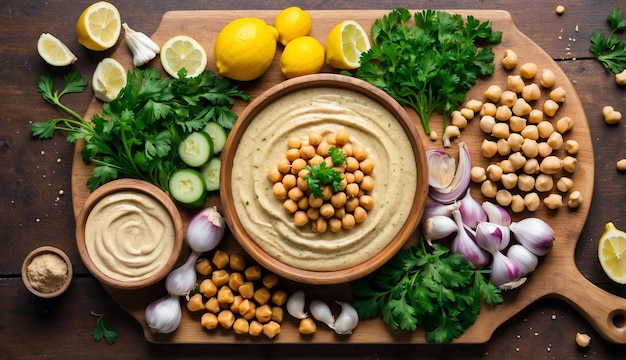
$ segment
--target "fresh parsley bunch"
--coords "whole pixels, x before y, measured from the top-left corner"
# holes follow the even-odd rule
[[[447,343],[459,336],[476,320],[480,312],[482,298],[488,304],[502,303],[503,299],[499,288],[489,281],[490,270],[476,269],[459,254],[453,253],[447,248],[434,243],[432,252],[427,251],[422,240],[419,245],[400,250],[394,258],[372,274],[353,283],[354,304],[361,318],[371,318],[381,315],[383,321],[395,330],[399,329],[413,331],[420,325],[426,329],[426,341],[433,343]]]
[[[361,56],[361,65],[356,76],[382,89],[402,105],[412,107],[420,117],[426,134],[430,134],[429,120],[433,112],[438,112],[444,116],[444,121],[464,100],[466,92],[474,85],[479,77],[492,74],[494,70],[494,53],[490,47],[479,48],[478,43],[494,44],[499,43],[502,37],[501,32],[492,31],[490,22],[481,22],[472,16],[468,16],[465,23],[460,15],[452,15],[446,12],[430,10],[419,11],[413,15],[406,8],[397,8],[381,18],[376,19],[372,27],[373,47]]]
[[[120,92],[116,100],[103,104],[102,114],[94,114],[90,122],[61,103],[60,99],[64,94],[83,91],[89,83],[75,70],[64,76],[65,86],[61,92],[54,91],[52,76],[45,74],[39,79],[38,90],[46,101],[62,109],[71,115],[71,119],[59,118],[32,124],[31,131],[33,136],[43,139],[52,137],[57,129],[67,132],[67,140],[72,143],[81,138],[85,143],[81,154],[84,162],[96,164],[86,186],[92,191],[102,184],[122,176],[146,180],[167,191],[169,176],[175,170],[185,166],[178,156],[178,146],[188,133],[202,129],[209,121],[215,121],[229,131],[238,117],[231,109],[236,99],[249,100],[248,96],[227,78],[219,78],[213,71],[206,71],[196,77],[187,78],[184,68],[178,74],[178,80],[168,77],[162,78],[159,70],[153,68],[135,69],[127,74],[127,84]]]
[[[591,44],[589,49],[603,65],[607,71],[617,74],[622,72],[626,67],[626,43],[620,41],[616,34],[626,30],[626,19],[621,8],[614,8],[609,14],[607,18],[610,28],[609,34],[606,38],[601,30],[596,30],[593,32],[590,40]]]

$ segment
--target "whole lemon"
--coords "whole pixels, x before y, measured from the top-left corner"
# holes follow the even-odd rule
[[[324,47],[320,44],[318,40],[310,36],[301,36],[289,41],[285,47],[280,58],[280,67],[282,74],[288,78],[311,74],[318,73],[324,65],[325,54]]]
[[[214,44],[214,56],[218,72],[222,75],[235,80],[246,81],[258,78],[271,66],[276,50],[276,43],[275,30],[261,19],[255,18],[239,18],[227,24],[219,33]]]
[[[301,36],[309,35],[312,25],[312,21],[310,15],[299,7],[294,6],[286,8],[279,12],[274,21],[274,26],[278,31],[279,35],[278,40],[281,44],[285,45],[290,41]]]

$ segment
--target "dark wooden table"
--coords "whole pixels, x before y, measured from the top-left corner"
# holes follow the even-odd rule
[[[0,7],[0,197],[0,235],[2,246],[0,268],[0,359],[33,358],[181,358],[200,357],[223,358],[315,358],[338,359],[439,358],[546,359],[619,358],[626,354],[626,346],[607,342],[571,307],[558,299],[541,299],[498,328],[489,343],[477,345],[331,345],[325,346],[259,345],[154,345],[145,341],[140,325],[112,300],[82,264],[75,245],[70,183],[73,148],[60,134],[50,141],[35,141],[30,136],[30,122],[48,120],[59,114],[42,100],[36,90],[37,80],[44,72],[55,71],[46,66],[36,52],[36,41],[43,31],[57,35],[76,52],[80,60],[75,66],[88,79],[98,61],[111,52],[92,53],[77,43],[74,27],[79,14],[91,1],[65,0],[34,1],[5,0]],[[567,9],[561,17],[554,12],[557,3],[540,0],[518,1],[376,1],[372,0],[344,1],[289,1],[235,0],[195,1],[139,0],[115,2],[125,21],[149,34],[156,29],[162,14],[169,10],[217,9],[281,9],[294,4],[306,9],[391,9],[400,6],[416,9],[502,9],[510,12],[519,28],[557,61],[574,85],[583,103],[590,126],[595,155],[595,189],[590,214],[579,239],[575,260],[582,274],[600,287],[625,298],[626,288],[613,283],[604,274],[597,260],[597,243],[606,222],[613,221],[618,228],[626,228],[622,209],[626,205],[623,190],[626,178],[614,168],[616,161],[626,156],[624,146],[624,125],[606,126],[601,117],[601,108],[609,103],[626,114],[626,88],[618,86],[588,51],[590,35],[595,28],[607,29],[606,16],[613,7],[626,4],[613,0],[570,0],[561,2]],[[23,285],[20,276],[21,263],[28,252],[41,245],[52,245],[64,249],[73,261],[75,274],[73,282],[67,293],[57,299],[45,301],[32,296]],[[92,341],[92,331],[95,321],[91,311],[106,313],[107,320],[118,330],[119,339],[113,346]],[[67,104],[80,112],[86,110],[92,97],[91,91],[66,97]],[[583,350],[573,342],[577,331],[592,335],[591,345]]]

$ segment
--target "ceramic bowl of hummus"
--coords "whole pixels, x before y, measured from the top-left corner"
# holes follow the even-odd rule
[[[223,153],[220,180],[220,198],[227,223],[237,241],[254,259],[274,273],[298,282],[313,284],[340,284],[360,278],[379,268],[401,249],[416,229],[426,201],[428,187],[425,153],[414,122],[400,105],[383,91],[361,80],[337,74],[316,74],[287,80],[271,88],[256,98],[244,109],[229,136]],[[336,204],[329,215],[311,208],[316,201],[308,184],[302,187],[306,200],[297,200],[298,212],[311,214],[305,225],[297,224],[294,209],[287,210],[290,199],[275,193],[273,175],[289,155],[293,143],[297,143],[303,153],[312,146],[321,154],[322,143],[327,143],[341,154],[357,157],[357,147],[367,154],[366,160],[374,164],[372,172],[364,170],[372,185],[365,194],[363,185],[357,196],[366,194],[370,205],[356,225],[357,213],[346,205]],[[278,177],[296,179],[299,187],[307,172],[299,172],[295,159]],[[346,192],[341,197],[350,202],[349,184],[339,185],[337,189],[327,184],[324,190],[333,189],[325,199],[338,192]],[[354,175],[347,176],[348,160],[342,165],[335,165],[336,169],[344,169],[342,181],[354,182]],[[353,219],[350,224],[342,228],[344,217]],[[314,164],[309,156],[305,156],[306,165]],[[348,148],[341,139],[349,135]]]
[[[172,199],[157,187],[145,181],[133,179],[120,179],[104,184],[88,196],[77,218],[76,231],[77,246],[82,260],[86,267],[102,284],[121,289],[137,289],[146,287],[156,283],[166,277],[176,264],[181,253],[184,237],[184,230],[182,218]]]

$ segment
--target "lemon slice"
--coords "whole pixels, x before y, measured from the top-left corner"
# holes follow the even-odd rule
[[[362,53],[368,51],[371,47],[370,41],[366,32],[358,22],[351,20],[346,20],[336,25],[331,31],[326,41],[326,62],[332,67],[340,69],[355,69],[360,67],[360,57]]]
[[[99,51],[106,50],[114,46],[119,38],[121,30],[121,18],[118,9],[110,3],[102,1],[91,5],[84,10],[77,21],[76,28],[79,43],[91,50]]]
[[[194,38],[184,35],[179,35],[171,38],[162,46],[160,56],[161,62],[164,69],[171,77],[178,78],[178,71],[183,68],[186,69],[188,77],[194,77],[199,75],[205,70],[207,63],[207,55],[205,50]]]
[[[612,222],[608,222],[605,226],[605,230],[599,241],[598,248],[598,257],[601,265],[606,274],[614,281],[621,284],[626,284],[626,233],[616,228]]]
[[[97,66],[94,72],[92,80],[92,86],[95,96],[102,101],[109,102],[115,100],[118,96],[120,91],[127,84],[127,78],[126,71],[120,63],[111,58],[104,58]]]
[[[46,63],[55,66],[65,66],[75,62],[77,58],[66,45],[54,36],[48,33],[42,33],[38,41],[37,46],[38,53]]]

